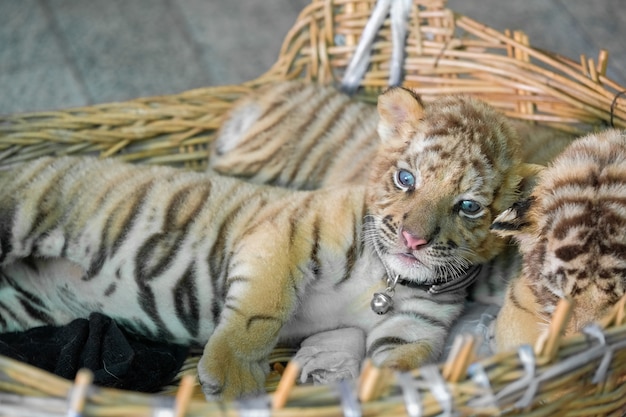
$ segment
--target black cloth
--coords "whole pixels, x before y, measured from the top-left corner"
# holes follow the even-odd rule
[[[101,386],[145,392],[154,392],[171,382],[180,369],[188,353],[188,347],[174,344],[159,343],[136,338],[120,329],[112,319],[106,316],[94,313],[88,319],[77,319],[66,325],[58,327],[48,326],[38,327],[22,332],[0,334],[0,354],[25,362],[68,379],[73,379],[80,368],[89,368],[94,374],[94,384]]]

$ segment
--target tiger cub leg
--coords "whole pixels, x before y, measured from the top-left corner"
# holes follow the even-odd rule
[[[495,341],[497,351],[506,351],[514,349],[523,344],[527,344],[534,345],[541,333],[543,327],[541,318],[538,313],[539,307],[535,300],[535,297],[523,276],[511,282],[507,290],[502,307],[499,312],[495,322]]]
[[[398,306],[396,314],[383,316],[383,321],[377,325],[368,334],[366,347],[367,353],[375,365],[402,371],[407,371],[436,360],[442,352],[452,323],[458,318],[463,308],[463,298],[453,294],[446,300],[442,294],[437,301],[426,298],[408,300],[406,310],[402,305]]]
[[[209,398],[219,397],[225,399],[233,399],[263,392],[265,380],[269,370],[268,357],[278,340],[279,334],[283,326],[293,314],[301,273],[290,262],[290,255],[281,242],[273,242],[273,248],[263,247],[264,240],[236,258],[233,257],[229,274],[224,283],[224,292],[223,307],[216,327],[205,346],[198,367],[198,373],[204,394]],[[280,247],[284,253],[279,253]]]
[[[491,226],[491,232],[503,237],[513,237],[519,244],[523,259],[523,264],[521,272],[509,282],[503,301],[502,307],[497,315],[494,327],[495,351],[505,351],[514,349],[523,344],[534,345],[547,323],[547,318],[542,315],[542,309],[537,300],[533,286],[536,281],[531,281],[528,267],[538,265],[534,259],[530,263],[526,258],[527,254],[526,245],[536,239],[530,214],[534,200],[534,196],[517,201],[508,209],[497,216]]]
[[[301,383],[310,380],[316,383],[326,384],[344,379],[351,380],[356,379],[359,375],[361,364],[365,356],[365,334],[362,329],[355,327],[342,327],[337,329],[320,332],[307,337],[301,344],[297,353],[292,360],[299,365],[302,370],[301,375]]]

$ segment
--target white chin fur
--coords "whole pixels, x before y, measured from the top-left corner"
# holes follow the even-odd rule
[[[437,278],[435,275],[434,271],[417,261],[410,266],[407,261],[402,260],[398,255],[389,255],[389,254],[384,257],[384,261],[390,273],[399,275],[404,279],[410,280],[422,284],[429,284],[435,282]]]

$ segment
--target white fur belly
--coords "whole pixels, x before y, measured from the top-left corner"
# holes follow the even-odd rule
[[[166,294],[154,292],[155,304],[162,322],[155,322],[141,305],[137,281],[128,278],[132,273],[132,265],[123,263],[116,265],[115,270],[106,270],[112,265],[105,265],[99,275],[85,280],[85,270],[76,264],[62,259],[39,259],[29,264],[17,262],[2,268],[3,281],[0,285],[0,332],[17,331],[48,324],[64,325],[77,318],[87,318],[94,312],[102,313],[112,318],[127,329],[151,338],[160,338],[166,329],[169,341],[185,343],[207,340],[213,326],[201,326],[201,334],[193,338],[174,314],[173,300],[169,290],[171,286],[166,282],[156,285],[157,289],[166,290]],[[17,288],[11,287],[12,282]]]
[[[380,321],[381,317],[372,311],[370,305],[373,293],[385,289],[382,281],[372,283],[365,279],[354,279],[336,288],[332,286],[313,286],[307,290],[306,297],[294,316],[284,327],[281,333],[281,340],[288,341],[300,341],[313,334],[345,327],[355,327],[367,332]]]
[[[101,312],[106,314],[119,312],[126,316],[132,316],[142,314],[131,298],[132,291],[121,290],[118,297],[107,297],[107,292],[111,292],[112,280],[99,280],[85,281],[81,279],[85,274],[83,268],[69,261],[58,259],[38,259],[29,264],[17,262],[4,267],[2,273],[16,284],[20,290],[4,284],[0,289],[0,302],[4,310],[9,310],[20,319],[8,320],[4,331],[20,330],[39,325],[47,324],[28,314],[24,305],[23,298],[30,298],[33,305],[42,311],[54,325],[64,325],[77,318],[87,318],[93,312]],[[0,311],[0,315],[8,317],[8,311]]]

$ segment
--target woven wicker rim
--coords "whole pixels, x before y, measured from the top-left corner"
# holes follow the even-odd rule
[[[0,169],[44,155],[89,154],[115,157],[133,162],[167,164],[203,170],[208,156],[207,148],[234,100],[266,84],[292,79],[339,85],[375,4],[375,0],[313,0],[302,12],[286,38],[276,64],[262,76],[238,86],[209,87],[171,95],[73,109],[8,116],[0,119]],[[605,76],[608,54],[601,50],[596,60],[581,55],[580,63],[530,46],[528,37],[521,32],[499,32],[446,8],[443,0],[414,0],[411,7],[403,68],[403,85],[416,89],[427,102],[445,94],[464,93],[478,96],[512,117],[548,125],[560,130],[579,132],[610,126],[626,128],[626,97],[619,96],[625,89]],[[561,341],[559,327],[565,319],[553,320],[555,326],[536,353],[532,376],[519,351],[499,354],[473,364],[473,339],[460,339],[451,357],[437,368],[415,370],[411,375],[421,397],[422,416],[438,415],[450,408],[458,412],[485,415],[620,415],[626,404],[626,330],[623,301],[600,332],[604,342],[582,333]],[[268,405],[219,404],[190,399],[190,378],[184,376],[175,392],[176,401],[163,406],[153,396],[90,387],[90,377],[82,372],[73,384],[23,364],[0,358],[0,403],[5,414],[60,415],[70,411],[92,415],[153,415],[158,406],[176,415],[228,415],[246,407],[264,407]],[[273,415],[338,416],[350,411],[345,387],[289,387],[289,378],[282,379],[288,388],[274,387],[283,397]],[[394,375],[368,367],[357,387],[346,391],[360,394],[359,411],[364,415],[405,415],[408,411],[402,382]],[[356,96],[373,102],[388,83],[393,44],[389,22],[385,21],[373,43],[370,64]],[[439,374],[439,385],[448,395],[433,392],[429,385]],[[275,362],[287,360],[291,352],[276,352]],[[598,369],[605,369],[598,383]]]

